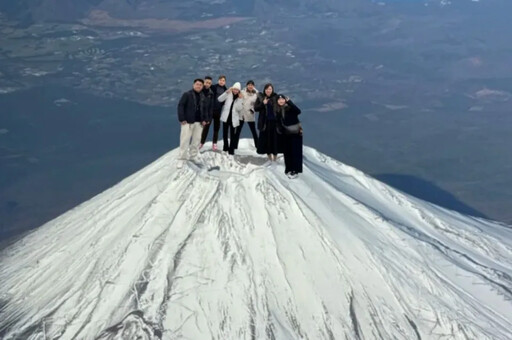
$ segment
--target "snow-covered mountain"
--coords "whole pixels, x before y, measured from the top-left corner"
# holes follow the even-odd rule
[[[512,339],[512,230],[509,226],[461,215],[435,206],[397,191],[358,171],[309,148],[305,148],[305,173],[291,181],[283,173],[282,158],[277,165],[267,166],[244,139],[236,159],[210,151],[203,152],[204,168],[189,163],[182,169],[176,169],[176,149],[108,190],[43,226],[0,253],[0,339],[429,339]]]

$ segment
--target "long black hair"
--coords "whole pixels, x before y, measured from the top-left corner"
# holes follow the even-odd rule
[[[272,87],[272,92],[270,96],[269,97],[269,98],[274,96],[276,94],[275,92],[274,85],[273,87],[272,83],[268,83],[264,85],[263,94],[264,98],[266,95],[266,90],[268,87]]]

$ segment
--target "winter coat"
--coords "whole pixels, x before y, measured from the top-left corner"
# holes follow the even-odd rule
[[[254,122],[255,120],[255,114],[254,105],[258,96],[258,93],[255,89],[252,93],[247,91],[247,89],[243,89],[242,91],[243,97],[243,106],[240,119],[243,120],[247,122]]]
[[[215,112],[220,113],[222,109],[224,103],[218,101],[219,96],[223,94],[227,89],[227,87],[225,86],[220,86],[219,84],[215,84],[211,86],[211,90],[212,90],[214,96],[213,101],[213,112]]]
[[[212,121],[213,117],[213,108],[215,97],[214,99],[214,94],[211,88],[207,89],[203,88],[203,90],[202,91],[205,96],[205,101],[206,99],[205,106],[208,115],[208,119],[207,122],[208,122]]]
[[[257,97],[256,101],[254,105],[254,110],[259,113],[258,118],[258,122],[257,126],[258,130],[262,131],[265,130],[266,126],[267,118],[267,110],[266,106],[263,102],[264,98],[264,94],[263,93],[259,93]],[[269,99],[270,103],[274,108],[274,112],[277,105],[277,96],[274,92]]]
[[[280,134],[286,132],[282,125],[290,126],[295,124],[300,123],[298,116],[302,111],[289,99],[283,106],[277,106],[275,110],[276,117],[277,121],[277,129]]]
[[[196,120],[196,109],[197,99],[193,89],[183,93],[183,94],[178,104],[178,120],[181,122],[185,121],[190,124],[198,122],[208,121],[208,116],[206,99],[203,93],[201,91],[199,94],[200,101],[199,105],[200,113],[200,120]]]
[[[228,119],[232,103],[234,102],[232,113],[232,121],[233,127],[238,127],[240,123],[240,114],[242,110],[243,104],[243,100],[237,96],[234,100],[233,96],[234,98],[233,93],[228,93],[226,90],[218,99],[219,102],[223,102],[223,105],[221,115],[221,121],[226,123]]]

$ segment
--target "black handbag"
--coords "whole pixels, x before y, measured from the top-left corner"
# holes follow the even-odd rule
[[[285,125],[283,124],[285,134],[299,134],[301,129],[301,125],[300,123],[296,123],[296,124],[289,125]]]

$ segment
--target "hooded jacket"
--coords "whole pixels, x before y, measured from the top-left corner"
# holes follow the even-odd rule
[[[257,99],[259,92],[256,90],[253,92],[248,91],[246,87],[242,91],[243,96],[242,101],[243,99],[243,103],[240,119],[245,121],[248,122],[254,122],[255,120],[255,114],[254,105]]]
[[[242,100],[238,96],[234,99],[233,93],[228,93],[230,92],[226,91],[221,95],[219,96],[218,101],[224,103],[222,108],[221,117],[221,121],[227,123],[232,103],[233,104],[232,115],[232,121],[233,127],[238,127],[240,123],[240,114],[242,110],[243,105]],[[234,105],[233,103],[234,100]]]

